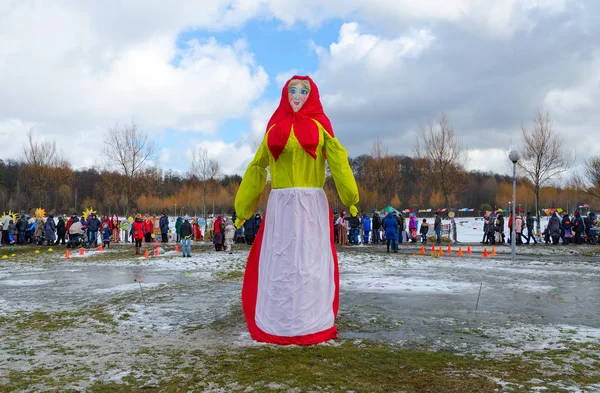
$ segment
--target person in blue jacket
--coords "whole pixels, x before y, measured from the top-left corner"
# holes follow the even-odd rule
[[[371,229],[371,220],[369,216],[365,213],[361,219],[361,223],[363,227],[363,244],[368,244],[369,242],[369,237]]]
[[[97,218],[96,214],[91,214],[90,218],[87,221],[88,239],[88,243],[90,246],[97,247],[98,233],[98,232],[101,228],[101,223],[99,219]]]
[[[258,225],[256,223],[256,216],[251,216],[243,225],[244,229],[245,239],[246,244],[250,245],[250,247],[253,243],[257,232]]]
[[[398,247],[396,241],[398,235],[398,231],[399,227],[397,220],[393,217],[392,213],[388,213],[386,217],[383,222],[383,228],[385,232],[385,235],[387,243],[387,252],[390,253],[390,245],[394,253],[398,252]]]
[[[110,246],[110,239],[112,234],[112,230],[108,227],[108,223],[104,222],[102,225],[101,233],[102,237],[103,247],[109,248]]]
[[[169,221],[168,217],[165,212],[162,212],[161,217],[159,221],[160,232],[161,232],[162,243],[167,243],[168,241]]]
[[[33,236],[36,230],[37,224],[37,220],[36,222],[33,218],[29,221],[30,223],[26,230],[26,243],[32,243]]]

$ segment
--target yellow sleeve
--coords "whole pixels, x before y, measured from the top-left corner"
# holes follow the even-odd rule
[[[269,153],[265,136],[261,145],[255,155],[254,159],[249,165],[244,175],[236,196],[235,203],[235,211],[238,217],[235,226],[238,227],[245,221],[253,215],[263,192],[266,184],[267,173],[266,169],[269,164]]]
[[[356,205],[359,201],[359,197],[358,188],[352,171],[349,164],[347,151],[339,142],[338,138],[333,138],[323,129],[324,139],[324,145],[327,162],[335,183],[337,191],[341,200],[344,205],[349,206]]]

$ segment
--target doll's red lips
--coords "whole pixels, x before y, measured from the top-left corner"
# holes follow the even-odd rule
[[[294,101],[295,106],[296,105],[299,105],[300,102],[298,102]]]

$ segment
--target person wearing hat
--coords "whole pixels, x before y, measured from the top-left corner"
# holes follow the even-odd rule
[[[142,242],[143,238],[144,240],[145,234],[144,222],[142,219],[140,214],[136,214],[133,224],[130,230],[130,234],[135,243],[136,255],[142,254],[141,252]]]
[[[101,221],[97,217],[95,213],[92,213],[88,219],[87,222],[88,239],[88,243],[90,246],[97,247],[98,233],[101,227]]]
[[[168,241],[169,220],[165,212],[161,212],[161,217],[159,221],[159,225],[162,239],[162,243],[167,243]]]
[[[26,231],[29,224],[28,225],[28,220],[25,214],[23,213],[22,213],[16,225],[17,225],[18,235],[19,244],[24,245],[26,244]]]
[[[183,257],[191,257],[191,241],[193,234],[192,226],[189,221],[190,217],[186,215],[182,224],[181,223],[180,232],[182,247],[182,253]]]
[[[152,236],[154,227],[154,223],[147,213],[143,221],[144,227],[145,233],[144,231],[145,242],[148,243],[153,242]]]
[[[338,230],[338,237],[339,245],[346,245],[347,241],[347,222],[345,218],[346,213],[345,210],[342,210],[339,217],[336,222],[336,223]]]
[[[110,242],[112,234],[112,230],[110,229],[109,224],[108,222],[103,222],[105,223],[102,223],[101,235],[102,237],[103,247],[108,248],[110,248]]]

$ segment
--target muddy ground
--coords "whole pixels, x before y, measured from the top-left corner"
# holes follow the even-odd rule
[[[419,255],[421,246],[403,246],[399,254],[386,254],[383,247],[367,246],[340,248],[341,297],[338,321],[340,339],[311,348],[277,347],[252,342],[246,330],[240,303],[241,281],[248,249],[236,249],[232,254],[215,252],[208,246],[194,245],[192,258],[183,258],[168,245],[164,254],[146,259],[132,254],[132,246],[118,245],[103,252],[94,251],[64,259],[64,248],[9,248],[0,248],[0,285],[0,391],[294,391],[416,391],[539,391],[600,392],[600,265],[597,247],[564,247],[530,246],[520,248],[518,262],[511,263],[508,246],[496,247],[497,255],[482,259],[482,246],[472,244],[472,255],[459,257],[443,248],[444,254]],[[276,363],[265,367],[274,359],[286,359],[288,368],[279,370]]]

